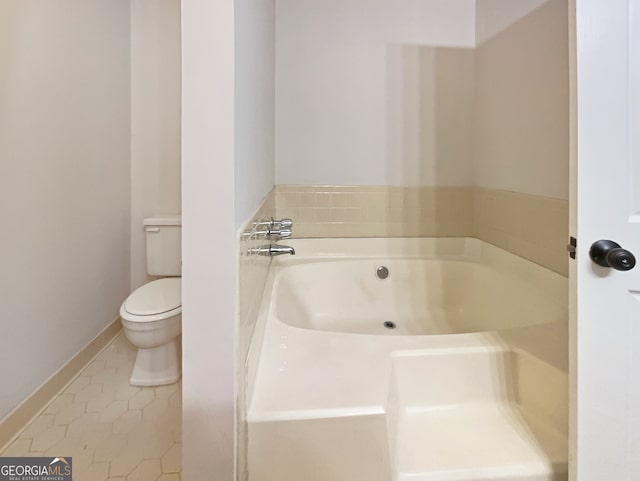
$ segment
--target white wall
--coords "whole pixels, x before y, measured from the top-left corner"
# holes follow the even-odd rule
[[[180,71],[181,67],[180,50],[180,0],[131,0],[131,289],[136,288],[150,280],[146,273],[145,238],[142,222],[145,217],[160,214],[181,213],[180,142]]]
[[[510,9],[511,0],[501,0],[505,12],[513,16],[494,17],[497,0],[478,0],[478,32],[484,32],[476,52],[476,111],[475,173],[476,185],[487,188],[507,190],[568,200],[569,178],[569,100],[568,9],[566,0],[549,0],[535,8],[537,1],[514,2],[529,8],[525,16],[521,10]]]
[[[387,83],[387,167],[384,185],[459,186],[469,186],[473,184],[473,115],[475,64],[474,50],[469,48],[431,47],[398,45],[387,49],[388,60]]]
[[[117,316],[120,304],[129,290],[129,0],[104,0],[88,2],[81,0],[5,0],[0,3],[0,215],[2,219],[0,289],[2,304],[2,334],[0,338],[0,419],[21,402]]]
[[[237,228],[247,222],[274,184],[274,38],[275,6],[272,0],[224,2],[203,2],[196,0],[182,0],[182,98],[183,112],[182,177],[185,187],[182,192],[183,216],[183,478],[232,481],[235,477],[236,433],[236,403],[238,392],[238,307],[237,303],[238,245]]]
[[[277,0],[276,55],[276,184],[383,185],[472,185],[566,199],[568,194],[568,44],[566,0],[457,0],[453,1],[327,0]]]
[[[235,4],[235,175],[236,207],[236,227],[239,228],[246,223],[264,198],[274,186],[275,96],[275,0],[237,0]]]
[[[276,184],[394,185],[429,184],[434,182],[422,172],[421,156],[405,138],[409,132],[409,142],[415,142],[411,131],[420,125],[410,101],[399,107],[398,99],[415,99],[415,94],[403,92],[402,86],[414,79],[410,64],[404,66],[402,46],[458,47],[473,48],[475,44],[475,0],[286,0],[277,0],[276,33]]]
[[[234,1],[182,0],[182,7],[182,177],[185,188],[182,193],[183,217],[183,433],[183,480],[230,481],[234,480],[237,316],[236,306],[237,254],[234,195]]]

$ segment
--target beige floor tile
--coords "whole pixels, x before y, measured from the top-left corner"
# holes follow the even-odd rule
[[[177,474],[164,474],[160,476],[157,481],[180,481],[180,476]]]
[[[86,467],[92,464],[94,452],[93,448],[88,446],[81,440],[73,438],[63,438],[63,439],[51,446],[44,454],[48,456],[59,457],[72,457],[73,459],[74,470]],[[83,478],[75,477],[79,479]]]
[[[85,376],[80,376],[73,381],[68,385],[64,391],[66,393],[75,393],[81,390],[90,384],[92,378]]]
[[[127,481],[155,481],[161,474],[161,465],[159,459],[146,459],[139,464],[127,478]]]
[[[140,423],[135,426],[127,435],[127,443],[130,445],[139,445],[144,446],[148,442],[155,437],[157,433],[157,429],[154,423],[148,422],[143,419]]]
[[[143,448],[144,452],[144,458],[161,458],[175,443],[173,439],[172,433],[165,430],[157,430],[154,436],[146,441]]]
[[[182,423],[180,418],[180,421],[174,425],[174,427],[172,431],[174,442],[181,443],[182,443]]]
[[[145,388],[139,392],[129,399],[128,404],[128,409],[133,410],[142,409],[155,399],[155,390],[152,388]]]
[[[74,403],[85,402],[98,396],[102,393],[102,384],[89,384],[89,385],[78,391],[75,395],[74,399]]]
[[[20,438],[32,438],[53,426],[55,415],[50,415],[44,414],[35,418],[33,422],[29,424],[25,430],[21,433]]]
[[[130,377],[133,367],[137,353],[132,354],[134,355],[129,354],[126,361],[122,360],[116,368],[116,377]]]
[[[85,429],[82,433],[78,435],[77,439],[81,440],[87,445],[92,447],[92,448],[97,446],[106,439],[113,435],[112,429],[114,429],[110,423],[98,423],[94,425],[85,425]]]
[[[115,348],[118,353],[124,352],[135,355],[137,353],[137,349],[128,341],[124,334],[117,340],[120,341],[113,344]]]
[[[91,377],[99,372],[104,369],[106,361],[105,359],[96,358],[94,361],[87,365],[87,367],[82,371],[81,375]]]
[[[176,408],[181,412],[182,406],[182,394],[181,390],[170,396],[169,401],[170,406]]]
[[[118,368],[125,365],[130,365],[131,360],[127,352],[119,352],[114,355],[110,357],[106,361],[106,367],[113,368]]]
[[[156,422],[158,421],[165,422],[166,417],[170,407],[169,404],[169,400],[161,398],[159,399],[155,399],[150,403],[143,409],[143,418],[147,421],[151,421]]]
[[[127,449],[126,436],[122,435],[111,435],[95,443],[94,462],[105,462],[113,459],[120,455],[120,453]]]
[[[109,475],[109,463],[94,463],[82,468],[76,469],[75,462],[75,457],[74,459],[74,479],[77,479],[81,481],[106,481]]]
[[[136,468],[143,458],[142,446],[127,446],[127,449],[123,450],[119,455],[112,459],[110,463],[111,467],[109,472],[110,476],[126,476]]]
[[[128,410],[121,416],[113,422],[113,434],[126,434],[136,427],[140,423],[142,422],[142,410]]]
[[[88,400],[85,409],[87,413],[94,412],[99,412],[105,409],[109,404],[116,399],[114,391],[109,389],[105,390],[103,386],[103,391],[98,395]]]
[[[159,429],[169,429],[173,436],[175,442],[182,442],[182,418],[180,412],[173,408],[169,407],[169,409],[164,413],[162,418],[157,419],[155,422],[159,423]]]
[[[161,460],[163,473],[177,473],[181,472],[182,450],[182,444],[174,444],[163,456]]]
[[[14,456],[18,457],[29,456],[33,456],[30,452],[30,448],[32,441],[31,439],[17,439],[11,444],[2,452],[2,456],[9,457]]]
[[[64,438],[66,430],[66,426],[55,425],[50,427],[33,438],[33,440],[30,450],[36,452],[40,452],[45,451]]]
[[[130,365],[122,366],[118,368],[117,369],[116,378],[118,383],[125,379],[128,383],[128,381],[131,376],[133,368],[133,361],[132,359]]]
[[[97,426],[99,421],[99,417],[98,413],[85,413],[73,421],[69,424],[66,433],[66,437],[73,438],[80,438],[93,429]]]
[[[105,360],[112,355],[118,352],[118,347],[122,342],[123,333],[121,333],[112,343],[102,350],[102,351],[97,357],[98,359]]]
[[[73,394],[69,393],[70,394],[62,394],[57,397],[45,408],[44,413],[47,414],[56,414],[63,409],[73,402]]]
[[[130,400],[134,396],[141,391],[141,387],[132,386],[126,382],[126,385],[122,386],[115,391],[115,399],[120,400]]]
[[[156,387],[155,390],[155,398],[168,398],[176,392],[181,389],[181,381],[173,384],[164,386]]]
[[[66,425],[72,422],[76,419],[82,416],[85,412],[86,402],[75,402],[75,401],[62,409],[56,414],[54,423],[57,425]]]
[[[75,478],[79,481],[157,481],[180,481],[180,471],[182,430],[181,421],[181,382],[155,388],[142,388],[129,385],[129,379],[137,350],[128,341],[124,335],[120,335],[97,358],[93,360],[71,384],[47,406],[43,413],[26,426],[21,435],[0,454],[4,456],[69,456],[73,458]]]
[[[106,368],[106,367],[98,372],[98,373],[91,376],[91,383],[98,384],[107,384],[111,386],[116,378],[116,368]]]
[[[120,401],[116,400],[111,402],[108,406],[99,412],[99,418],[100,422],[107,422],[111,423],[127,411],[127,401]]]

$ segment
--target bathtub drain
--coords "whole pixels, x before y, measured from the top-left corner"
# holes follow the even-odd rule
[[[389,269],[385,266],[379,266],[376,271],[376,274],[379,279],[386,279],[389,275]]]
[[[383,323],[384,327],[388,329],[394,329],[396,328],[396,324],[395,323],[390,321],[387,321]]]

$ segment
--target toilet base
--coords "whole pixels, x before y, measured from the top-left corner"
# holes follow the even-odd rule
[[[134,386],[156,386],[172,384],[178,381],[181,376],[181,336],[178,336],[167,343],[153,348],[138,348],[136,359],[130,379],[130,384]]]

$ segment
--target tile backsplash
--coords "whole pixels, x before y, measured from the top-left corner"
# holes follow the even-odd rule
[[[259,232],[265,229],[257,224],[263,221],[267,221],[275,216],[275,192],[273,191],[266,196],[261,205],[251,218],[238,234],[239,247],[238,252],[238,297],[238,392],[237,405],[239,421],[237,426],[238,446],[237,480],[242,481],[247,479],[246,455],[247,435],[246,411],[247,399],[247,379],[249,375],[247,361],[248,352],[255,328],[271,261],[270,257],[252,254],[251,250],[259,247],[269,241]]]
[[[569,204],[567,200],[489,189],[476,188],[474,195],[474,236],[480,239],[525,258],[565,276],[568,276],[568,255],[566,249],[569,233]]]
[[[260,232],[266,230],[265,226],[260,226],[261,222],[268,221],[276,215],[275,194],[273,190],[264,200],[259,208],[239,233],[239,276],[238,280],[239,288],[239,351],[241,366],[245,362],[256,321],[261,299],[256,293],[262,293],[268,273],[271,258],[253,253],[251,251],[271,242]]]
[[[370,237],[473,236],[473,187],[401,187],[379,186],[310,186],[282,185],[276,187],[276,217],[290,217],[294,219],[294,236],[299,237]]]
[[[278,185],[275,190],[275,211],[278,218],[289,217],[294,219],[294,237],[475,237],[507,250],[566,276],[568,271],[568,263],[565,250],[568,234],[568,201],[493,189],[470,187],[324,186],[320,185]]]

